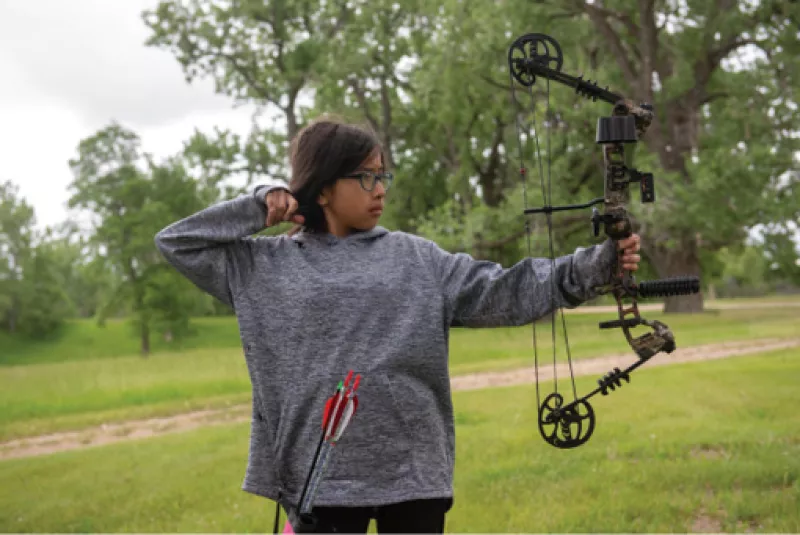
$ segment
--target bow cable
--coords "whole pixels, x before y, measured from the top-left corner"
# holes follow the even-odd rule
[[[519,170],[522,183],[524,212],[528,212],[527,191],[527,171],[522,143],[522,134],[526,139],[533,138],[537,160],[541,193],[544,206],[540,209],[546,215],[551,273],[551,310],[549,314],[551,321],[551,339],[553,355],[553,377],[554,393],[558,392],[556,321],[557,308],[561,313],[561,321],[573,395],[573,400],[578,398],[564,311],[562,307],[556,307],[557,284],[555,279],[556,271],[556,263],[553,234],[552,209],[552,193],[551,130],[553,118],[550,100],[550,80],[546,79],[546,117],[547,183],[545,187],[545,173],[543,167],[536,115],[536,104],[533,91],[533,84],[527,86],[530,104],[527,110],[523,108],[516,97],[515,84],[513,73],[509,70],[511,97],[517,131],[518,156],[520,164]],[[536,321],[532,321],[532,327],[537,405],[541,406],[539,379],[539,365]],[[525,224],[528,256],[532,258],[531,231],[530,219],[526,218]],[[532,115],[532,124],[526,122],[524,129],[520,119],[520,111],[526,111]]]
[[[518,104],[514,87],[513,73],[509,69],[510,91],[511,102],[515,120],[516,130],[516,138],[518,147],[519,171],[523,192],[523,210],[527,210],[528,205],[527,200],[527,181],[526,177],[527,173],[522,145],[522,129]],[[532,337],[534,353],[535,372],[535,384],[537,404],[537,408],[541,405],[540,394],[538,349],[536,329],[536,321],[532,322]],[[532,255],[530,218],[525,218],[525,224],[527,243],[528,257]],[[540,159],[539,172],[541,178],[541,161]],[[538,148],[538,133],[536,136],[536,144]],[[535,117],[535,107],[533,112]]]

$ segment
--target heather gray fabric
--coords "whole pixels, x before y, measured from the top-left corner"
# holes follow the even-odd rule
[[[572,308],[594,296],[594,286],[607,283],[616,257],[612,242],[577,250],[574,254],[558,258],[554,274],[549,259],[528,258],[507,269],[490,261],[476,261],[466,254],[450,254],[426,239],[380,227],[344,238],[303,233],[273,237],[251,236],[265,228],[265,186],[250,194],[209,207],[158,232],[155,242],[167,260],[197,286],[234,308],[254,393],[249,457],[242,489],[292,506],[297,503],[318,440],[323,403],[350,368],[362,375],[359,410],[335,451],[315,504],[375,506],[412,499],[451,497],[454,462],[454,425],[448,369],[448,334],[451,326],[485,327],[527,324],[551,311],[552,276],[556,278],[556,304]]]

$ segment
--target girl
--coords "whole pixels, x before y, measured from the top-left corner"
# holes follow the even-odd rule
[[[242,489],[278,502],[293,516],[318,440],[323,407],[335,384],[351,369],[362,375],[359,410],[337,447],[315,500],[316,532],[365,533],[373,517],[380,533],[443,533],[445,514],[451,508],[455,434],[448,368],[448,333],[451,326],[474,327],[512,326],[530,323],[552,311],[551,304],[572,308],[596,295],[595,287],[606,284],[619,257],[612,240],[558,258],[552,271],[550,259],[526,258],[510,268],[445,251],[431,241],[407,233],[389,231],[378,224],[392,177],[386,170],[380,141],[367,129],[323,118],[307,126],[291,141],[290,160],[292,172],[289,188],[257,186],[253,193],[214,205],[167,227],[156,235],[156,244],[170,264],[191,281],[235,310],[253,392],[249,458]],[[637,270],[639,237],[634,235],[618,244],[625,269]],[[251,235],[286,220],[297,225],[289,234],[269,237]]]

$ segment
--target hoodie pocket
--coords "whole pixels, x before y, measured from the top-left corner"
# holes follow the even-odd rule
[[[340,440],[332,452],[327,478],[332,480],[383,481],[391,482],[412,474],[413,462],[411,442],[412,436],[403,414],[401,393],[395,391],[391,382],[385,374],[365,374],[362,378],[358,391],[359,405],[356,413]]]

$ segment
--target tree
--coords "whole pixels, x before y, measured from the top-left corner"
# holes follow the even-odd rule
[[[798,234],[798,229],[796,225],[787,225],[783,228],[775,229],[765,235],[764,251],[770,265],[769,278],[774,283],[791,285],[795,287],[800,287],[800,260],[798,260],[798,246],[795,241]]]
[[[68,235],[58,240],[58,266],[66,280],[66,291],[73,305],[76,316],[83,318],[100,318],[108,311],[103,309],[107,298],[115,288],[123,282],[118,273],[109,266],[103,254],[101,245],[80,235]]]
[[[65,273],[59,264],[63,257],[63,251],[57,241],[44,239],[31,249],[31,253],[22,263],[23,278],[20,282],[20,298],[21,305],[18,317],[19,323],[19,332],[33,338],[43,338],[55,333],[65,320],[75,313],[68,294]]]
[[[0,183],[0,315],[3,329],[30,337],[42,338],[53,334],[73,312],[72,303],[67,292],[66,270],[63,265],[64,256],[58,240],[54,239],[50,228],[38,233],[35,228],[35,214],[32,207],[19,197],[19,189],[10,182]]]
[[[155,163],[150,156],[141,153],[138,135],[116,123],[79,142],[78,157],[70,162],[75,177],[70,186],[72,194],[68,205],[90,211],[94,215],[92,242],[102,248],[105,267],[116,274],[119,285],[111,291],[98,313],[100,321],[115,310],[127,309],[140,338],[142,355],[149,354],[152,329],[158,325],[180,331],[168,333],[168,337],[185,332],[192,299],[183,294],[197,290],[181,283],[178,278],[167,274],[170,270],[154,245],[153,236],[162,228],[173,221],[189,215],[203,207],[203,194],[178,160],[172,158],[161,164]]]
[[[23,266],[31,255],[35,217],[33,208],[19,197],[19,188],[9,181],[0,184],[0,315],[2,315],[4,327],[10,332],[16,332],[21,312],[23,297],[23,290],[20,283],[23,277]]]

